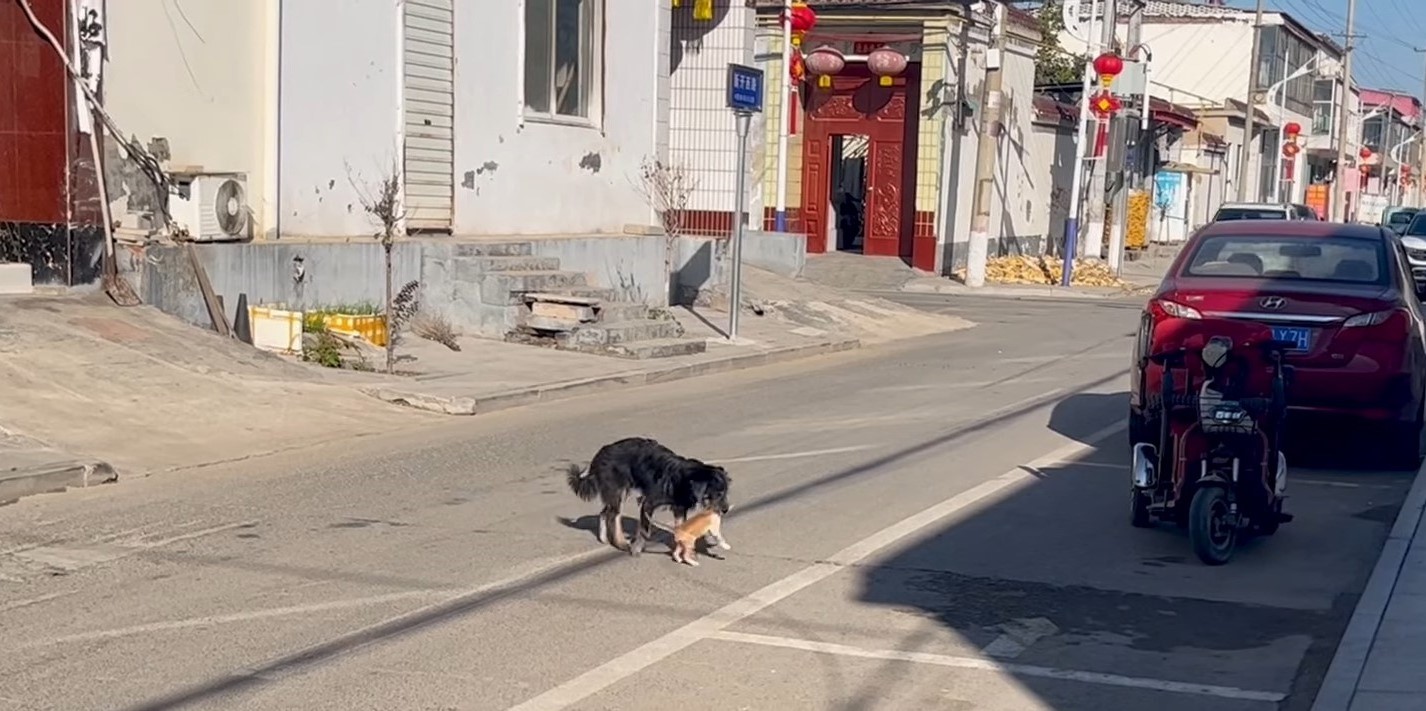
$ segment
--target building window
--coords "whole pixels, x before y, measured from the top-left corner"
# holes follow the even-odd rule
[[[1265,91],[1304,66],[1315,57],[1316,51],[1309,43],[1285,30],[1283,26],[1263,27],[1258,57],[1259,65],[1258,91]],[[1271,103],[1281,105],[1300,114],[1309,114],[1312,109],[1315,80],[1311,71],[1290,81],[1273,96],[1268,98]]]
[[[1335,112],[1335,79],[1316,80],[1314,85],[1312,123],[1311,134],[1331,136],[1335,130],[1333,119]]]
[[[525,25],[524,102],[527,115],[557,118],[590,119],[597,96],[597,80],[602,57],[603,39],[599,20],[600,0],[525,0]]]

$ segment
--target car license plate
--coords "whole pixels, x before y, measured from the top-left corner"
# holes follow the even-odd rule
[[[1274,340],[1287,342],[1296,344],[1292,350],[1299,351],[1305,351],[1309,349],[1311,338],[1311,329],[1300,327],[1283,327],[1273,326],[1272,331]]]

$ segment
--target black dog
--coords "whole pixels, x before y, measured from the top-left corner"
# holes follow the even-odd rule
[[[698,508],[715,510],[725,514],[731,509],[728,500],[730,477],[723,468],[679,455],[651,438],[627,438],[606,445],[599,450],[586,470],[571,464],[566,478],[572,491],[584,501],[592,501],[597,497],[604,502],[599,521],[598,537],[601,543],[609,543],[611,533],[615,547],[626,550],[636,556],[642,552],[651,533],[653,512],[660,507],[670,507],[678,524],[685,520],[689,511]],[[622,526],[621,506],[631,490],[639,491],[640,519],[633,546],[628,545]]]

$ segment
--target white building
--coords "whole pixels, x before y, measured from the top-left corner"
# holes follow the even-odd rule
[[[668,155],[670,3],[601,0],[521,0],[517,2],[269,0],[175,4],[160,0],[108,3],[105,99],[121,129],[145,142],[164,138],[170,166],[186,170],[244,173],[257,237],[348,237],[370,235],[374,228],[360,203],[395,166],[403,175],[408,229],[469,235],[612,234],[653,223],[652,212],[637,186],[640,164]]]
[[[1312,203],[1329,190],[1324,187],[1331,179],[1331,167],[1336,158],[1336,103],[1342,89],[1340,60],[1343,52],[1331,39],[1318,35],[1284,12],[1266,12],[1258,57],[1259,78],[1249,98],[1249,80],[1255,16],[1253,11],[1216,4],[1150,0],[1145,6],[1141,38],[1152,54],[1151,94],[1198,111],[1223,112],[1224,162],[1220,165],[1229,195],[1237,196],[1241,146],[1244,140],[1244,102],[1255,101],[1260,108],[1250,152],[1249,182],[1243,199],[1271,200],[1275,187],[1281,200]],[[1274,178],[1283,141],[1282,128],[1294,122],[1301,128],[1303,150],[1294,162],[1294,176],[1280,183]],[[1349,156],[1356,156],[1359,132],[1354,101],[1349,98],[1352,126],[1348,130]],[[1080,52],[1085,46],[1066,33],[1060,39],[1066,50]],[[1127,15],[1120,16],[1116,36],[1123,43],[1127,34]],[[1356,181],[1347,181],[1347,192],[1356,193]]]

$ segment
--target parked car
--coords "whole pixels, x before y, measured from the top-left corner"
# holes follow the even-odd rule
[[[1392,207],[1385,210],[1380,226],[1390,229],[1398,235],[1402,235],[1415,216],[1419,212],[1419,208],[1409,207]]]
[[[1417,211],[1412,217],[1405,228],[1398,232],[1416,287],[1418,294],[1426,293],[1426,212]]]
[[[1214,215],[1212,222],[1243,220],[1298,220],[1319,221],[1317,214],[1310,206],[1290,203],[1259,203],[1231,202],[1222,204]]]
[[[1416,466],[1426,434],[1426,324],[1402,243],[1394,234],[1378,226],[1298,221],[1229,221],[1207,225],[1190,238],[1143,311],[1131,365],[1130,430],[1135,442],[1150,441],[1158,425],[1145,420],[1144,394],[1158,392],[1162,371],[1147,361],[1156,346],[1150,342],[1156,324],[1167,319],[1232,318],[1267,324],[1277,339],[1296,343],[1285,361],[1296,369],[1289,396],[1289,410],[1368,421],[1384,437],[1389,457],[1400,466]]]

